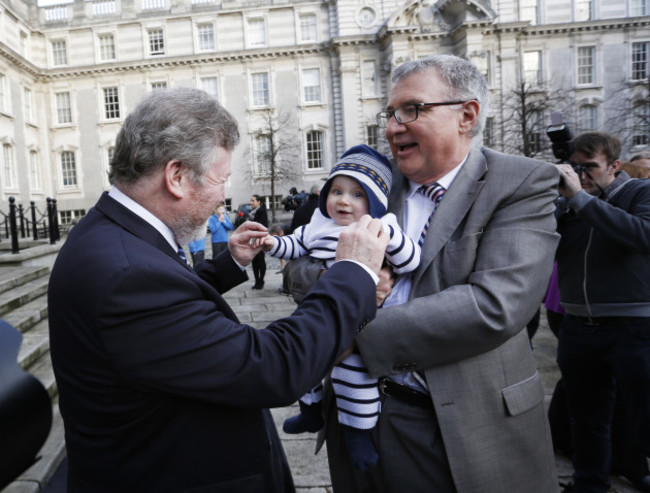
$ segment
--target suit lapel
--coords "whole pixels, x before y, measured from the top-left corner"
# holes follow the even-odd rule
[[[100,198],[96,205],[96,209],[129,232],[169,256],[189,270],[194,272],[192,268],[180,258],[177,252],[173,250],[165,238],[153,226],[112,198],[105,192]]]
[[[483,155],[478,149],[472,149],[465,163],[440,202],[430,224],[422,249],[420,264],[413,276],[413,286],[415,286],[428,266],[448,242],[452,235],[471,207],[484,184],[483,176],[487,170],[487,165]]]

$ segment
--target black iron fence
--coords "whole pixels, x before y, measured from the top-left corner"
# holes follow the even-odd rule
[[[9,213],[0,210],[0,243],[3,237],[2,233],[4,230],[4,239],[11,239],[11,253],[19,253],[19,239],[24,239],[30,237],[36,240],[49,238],[50,244],[54,244],[60,237],[56,199],[46,198],[46,210],[42,212],[32,200],[29,207],[25,209],[22,204],[16,204],[15,197],[9,197]]]

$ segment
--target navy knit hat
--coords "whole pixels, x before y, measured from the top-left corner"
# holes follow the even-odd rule
[[[347,176],[356,180],[362,187],[367,195],[370,215],[374,218],[380,218],[386,214],[388,198],[392,183],[392,172],[390,163],[385,156],[367,145],[357,145],[345,151],[341,157],[334,165],[331,170],[327,181],[321,190],[319,204],[319,208],[324,217],[329,217],[326,208],[326,202],[334,177],[341,175]]]

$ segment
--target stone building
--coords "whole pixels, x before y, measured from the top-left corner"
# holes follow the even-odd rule
[[[562,111],[575,132],[592,128],[618,132],[625,140],[625,156],[649,146],[650,0],[405,0],[49,0],[0,0],[0,201],[12,196],[22,203],[56,197],[62,224],[83,215],[109,186],[106,174],[118,129],[144,93],[162,87],[189,86],[202,88],[216,96],[240,123],[242,140],[233,156],[233,172],[226,190],[229,206],[235,208],[256,192],[277,203],[294,185],[300,190],[321,182],[341,151],[362,141],[387,151],[374,117],[385,106],[392,68],[404,61],[435,53],[452,53],[471,59],[487,75],[493,97],[483,142],[492,147],[554,160],[545,131],[552,110]],[[548,105],[529,107],[517,117],[517,97]],[[561,108],[547,103],[561,94]]]

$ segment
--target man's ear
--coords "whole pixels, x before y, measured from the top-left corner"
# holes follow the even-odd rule
[[[175,160],[171,160],[165,165],[164,172],[164,179],[165,185],[169,193],[179,199],[184,197],[185,193],[184,185],[188,178],[186,175],[187,170],[181,161]]]
[[[615,161],[608,166],[609,170],[611,170],[609,174],[612,175],[616,173],[620,168],[622,163],[620,160],[617,160]]]
[[[477,101],[472,100],[463,104],[460,122],[459,129],[461,133],[470,133],[474,127],[478,122],[480,107]]]

